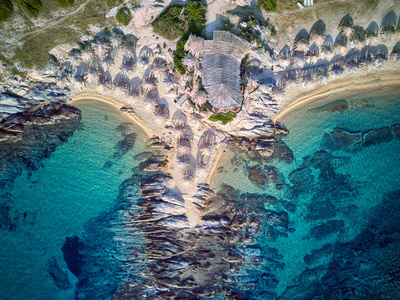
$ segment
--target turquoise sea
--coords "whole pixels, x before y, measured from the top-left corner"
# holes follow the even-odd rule
[[[232,201],[229,210],[237,209],[237,214],[231,222],[232,232],[237,224],[247,224],[249,217],[254,220],[232,235],[247,235],[246,242],[239,238],[236,246],[215,235],[215,254],[207,254],[211,262],[203,267],[212,270],[216,255],[221,255],[229,270],[220,268],[224,274],[212,274],[213,278],[203,278],[203,284],[219,286],[214,299],[399,299],[400,245],[400,124],[400,92],[393,87],[350,97],[339,96],[307,106],[287,116],[282,124],[291,132],[280,139],[293,151],[293,162],[265,159],[252,159],[240,149],[230,150],[220,162],[219,172],[214,177],[216,191],[227,194],[223,201]],[[82,127],[52,153],[37,171],[24,171],[14,180],[13,188],[1,197],[1,221],[7,220],[9,229],[0,227],[0,299],[109,299],[117,289],[118,281],[128,273],[131,278],[139,274],[133,268],[129,271],[120,264],[125,256],[107,244],[113,243],[122,248],[129,248],[127,244],[136,244],[137,249],[144,245],[138,235],[124,235],[124,230],[108,231],[123,223],[124,211],[119,203],[122,191],[128,193],[128,198],[140,198],[140,191],[125,188],[132,186],[128,181],[145,155],[136,156],[148,150],[143,134],[123,119],[120,113],[107,106],[94,102],[77,102],[76,106],[82,111]],[[265,184],[256,184],[249,179],[250,170],[256,167]],[[186,261],[175,264],[180,268],[199,268],[203,266],[194,262]],[[137,288],[155,293],[153,287],[148,283]],[[228,259],[223,249],[231,249],[232,260]],[[144,251],[138,250],[134,260],[146,259],[140,256]],[[177,246],[180,242],[168,240],[166,245]],[[79,270],[80,260],[85,260],[85,270]],[[229,290],[229,298],[217,293]],[[170,236],[180,239],[172,228]],[[158,262],[149,267],[155,273]],[[79,284],[74,274],[81,274]],[[240,264],[237,257],[245,257]],[[160,261],[159,266],[168,264]],[[206,238],[213,239],[213,233]]]
[[[400,212],[397,208],[400,203],[400,135],[400,90],[393,88],[387,88],[350,97],[337,95],[329,99],[308,105],[286,116],[282,124],[291,132],[281,139],[293,152],[294,159],[290,164],[280,161],[252,160],[238,149],[228,153],[220,163],[224,170],[215,177],[216,185],[222,187],[226,183],[247,197],[246,205],[250,207],[249,194],[265,197],[263,202],[256,204],[255,212],[261,210],[267,219],[255,243],[260,249],[274,249],[275,255],[267,258],[277,261],[276,267],[266,263],[256,266],[251,264],[243,268],[242,274],[251,274],[251,269],[259,268],[260,273],[268,272],[271,286],[265,288],[265,282],[260,281],[255,285],[260,292],[244,292],[249,299],[265,299],[261,291],[269,291],[271,298],[290,299],[396,299],[400,297],[398,276],[393,274],[400,271],[400,262],[398,258],[399,232]],[[284,188],[276,188],[276,182],[267,178],[267,184],[261,186],[249,181],[249,171],[257,166],[262,170],[277,169],[280,182],[284,181]],[[284,216],[286,230],[274,225],[273,216]],[[272,202],[268,196],[274,197]]]
[[[134,159],[135,155],[146,150],[146,139],[143,133],[133,126],[111,107],[95,102],[80,101],[75,104],[81,111],[83,127],[75,132],[71,138],[56,149],[50,157],[42,162],[42,167],[35,172],[24,171],[16,179],[9,195],[1,201],[8,204],[10,217],[15,225],[15,230],[0,230],[0,299],[74,299],[74,289],[60,289],[49,274],[49,264],[54,261],[69,277],[70,283],[76,283],[76,279],[67,270],[61,249],[67,237],[78,235],[84,230],[85,226],[101,214],[114,208],[116,204],[120,185],[123,181],[132,176],[132,169],[140,163]],[[119,146],[124,137],[136,132],[134,147],[128,151],[118,151]]]

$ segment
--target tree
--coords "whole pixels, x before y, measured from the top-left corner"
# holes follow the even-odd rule
[[[11,16],[13,11],[13,6],[11,1],[9,0],[0,0],[0,22],[5,20]]]
[[[124,7],[120,9],[119,10],[116,15],[116,20],[120,23],[126,26],[127,25],[129,24],[132,18],[129,8],[125,7]]]
[[[74,0],[57,0],[58,4],[63,7],[68,7],[73,6],[74,2]]]
[[[14,0],[22,9],[24,11],[28,14],[35,17],[38,15],[42,8],[42,4],[40,0]]]
[[[265,9],[267,11],[271,11],[276,12],[276,0],[257,0],[258,5]]]

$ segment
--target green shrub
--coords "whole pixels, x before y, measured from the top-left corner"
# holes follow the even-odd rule
[[[21,7],[23,11],[24,11],[28,14],[35,17],[38,15],[42,8],[42,4],[40,0],[12,0],[16,3]]]
[[[184,47],[191,33],[192,34],[201,35],[201,32],[206,22],[206,17],[205,19],[206,11],[206,7],[202,4],[193,2],[186,5],[184,14],[189,21],[189,25],[186,31],[178,42],[176,51],[174,53],[173,58],[174,64],[178,71],[182,75],[186,73],[186,71],[183,65],[182,60],[184,58],[185,52]]]
[[[276,0],[257,0],[258,5],[265,9],[267,11],[277,12],[276,11]]]
[[[223,125],[225,125],[233,120],[236,116],[237,115],[232,113],[229,113],[225,114],[216,114],[209,117],[209,120],[213,122],[221,121]]]
[[[122,4],[122,0],[106,0],[106,5],[109,7],[114,7],[120,4],[121,2]]]
[[[182,6],[174,5],[170,6],[162,13],[152,22],[153,29],[155,33],[160,35],[169,40],[173,40],[183,35],[187,27],[187,20],[186,20],[180,16],[182,10]]]
[[[205,17],[206,12],[206,8],[203,4],[194,2],[191,2],[185,6],[185,13],[189,18],[190,21],[198,21],[200,22],[203,27],[204,25],[206,20]]]
[[[128,25],[130,22],[132,18],[130,11],[127,7],[120,8],[116,15],[116,20],[120,23],[124,25]]]
[[[182,37],[179,41],[178,41],[176,50],[173,55],[173,58],[174,64],[180,74],[182,74],[182,75],[186,73],[186,71],[183,65],[182,60],[184,58],[185,52],[184,47],[190,35],[190,30],[188,30]]]
[[[57,0],[58,4],[63,7],[69,7],[74,5],[74,0]]]
[[[0,0],[0,22],[5,20],[10,17],[13,11],[13,6],[11,1],[9,0]]]

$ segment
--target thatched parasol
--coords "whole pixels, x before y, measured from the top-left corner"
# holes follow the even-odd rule
[[[76,67],[80,64],[81,60],[80,61],[81,50],[79,49],[72,49],[72,50],[69,55],[68,60],[68,61],[72,67]]]
[[[185,66],[189,69],[191,69],[195,67],[197,61],[195,57],[189,54],[185,54],[185,55],[182,61],[184,66]]]
[[[110,48],[109,46],[103,43],[97,42],[93,44],[94,52],[100,59],[104,59],[108,53],[108,52]]]
[[[312,35],[311,38],[311,44],[315,44],[316,46],[321,47],[323,44],[325,40],[325,36],[319,35]]]
[[[166,65],[166,61],[163,59],[158,57],[154,59],[154,60],[151,67],[151,71],[154,75],[155,77],[159,79],[163,79],[165,76],[168,70]]]
[[[192,101],[200,107],[201,107],[207,102],[208,98],[208,97],[205,91],[202,90],[202,91],[197,92],[192,99]]]
[[[343,27],[340,32],[342,35],[349,39],[351,37],[352,37],[354,30],[352,27]]]
[[[300,52],[304,52],[308,51],[309,47],[310,46],[306,43],[298,42],[300,43],[296,43],[294,46],[294,48],[295,50]]]
[[[85,43],[82,48],[80,58],[81,56],[81,61],[84,63],[90,64],[92,61],[94,57],[94,51],[92,47],[87,43]]]
[[[172,74],[170,74],[164,79],[164,83],[166,84],[168,91],[169,91],[173,89],[177,86],[177,82],[175,78]]]
[[[90,73],[86,74],[85,79],[89,84],[92,84],[96,82],[97,80],[97,75],[95,73],[89,72]]]
[[[178,142],[177,149],[177,156],[182,157],[188,156],[191,152],[191,148],[189,144],[187,143],[183,143],[179,144]]]
[[[150,91],[155,89],[158,82],[157,78],[151,73],[145,76],[144,77],[142,81],[142,88],[145,94],[146,93]]]

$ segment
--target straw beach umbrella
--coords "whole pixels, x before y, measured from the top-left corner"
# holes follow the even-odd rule
[[[305,53],[304,52],[308,51],[309,47],[309,45],[305,43],[299,42],[300,43],[296,43],[294,46],[294,49],[297,51],[301,52]]]
[[[81,60],[80,58],[81,52],[81,50],[79,49],[72,49],[72,50],[69,55],[68,60],[68,61],[72,67],[76,67],[80,64]]]
[[[110,48],[109,46],[105,44],[98,41],[99,42],[95,42],[93,45],[95,55],[101,59],[104,59],[108,53],[108,52]]]
[[[194,103],[201,107],[202,106],[206,103],[208,99],[207,95],[205,91],[200,91],[196,93],[192,100]]]
[[[177,86],[177,82],[175,78],[172,74],[170,74],[164,78],[164,83],[167,87],[168,92],[169,91],[173,89]]]
[[[178,143],[177,148],[177,155],[180,157],[184,157],[190,154],[191,152],[191,148],[189,144],[187,143]]]
[[[155,77],[159,79],[163,79],[165,76],[167,72],[167,70],[166,61],[163,59],[158,57],[156,58],[155,58],[152,64],[151,71],[154,75]]]
[[[154,75],[150,73],[151,74],[145,75],[142,81],[142,88],[145,93],[150,91],[156,88],[157,83],[158,83],[157,79]]]
[[[343,27],[340,32],[342,33],[342,35],[349,39],[353,34],[354,30],[352,27]]]
[[[81,56],[80,54],[81,60],[84,63],[90,64],[93,60],[94,56],[94,51],[90,45],[91,44],[86,43],[82,45]]]
[[[182,61],[183,63],[183,65],[187,66],[188,69],[191,69],[195,67],[196,63],[196,58],[193,56],[189,54],[190,55],[186,54],[185,55],[185,56]]]

